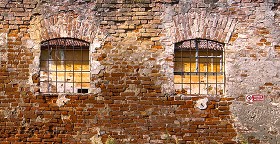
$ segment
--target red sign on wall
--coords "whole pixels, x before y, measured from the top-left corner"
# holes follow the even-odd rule
[[[260,101],[264,101],[264,95],[256,94],[252,94],[254,95],[247,95],[246,97],[246,101],[249,102]]]

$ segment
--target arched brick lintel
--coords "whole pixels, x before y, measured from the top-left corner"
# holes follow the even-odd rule
[[[55,38],[67,37],[80,39],[91,43],[93,42],[97,32],[97,26],[96,22],[93,17],[85,17],[81,15],[76,14],[72,12],[67,12],[69,13],[61,13],[45,18],[41,16],[32,21],[31,26],[30,32],[31,36],[35,41],[39,42]]]
[[[200,38],[214,40],[224,43],[228,43],[233,32],[236,24],[237,24],[237,21],[225,15],[220,15],[215,13],[211,13],[201,12],[199,13],[195,12],[193,13],[187,13],[183,15],[178,15],[174,17],[175,35],[174,43],[185,40],[189,39]]]

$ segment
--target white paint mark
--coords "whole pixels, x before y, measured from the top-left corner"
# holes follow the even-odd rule
[[[196,105],[195,106],[200,109],[203,110],[205,110],[208,106],[207,107],[208,98],[205,98],[197,100]]]
[[[71,100],[67,98],[66,99],[65,95],[59,95],[57,100],[56,103],[59,107],[63,106],[69,101]]]

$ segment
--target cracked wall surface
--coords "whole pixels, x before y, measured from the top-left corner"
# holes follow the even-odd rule
[[[23,142],[28,143],[104,143],[112,138],[119,143],[191,143],[195,142],[206,143],[220,142],[225,143],[275,143],[280,142],[279,132],[279,72],[280,36],[279,26],[280,21],[279,2],[270,0],[56,0],[52,1],[46,0],[37,1],[33,0],[13,1],[0,1],[0,143],[7,143]],[[187,95],[183,93],[174,93],[174,46],[177,42],[195,38],[200,38],[213,40],[225,43],[225,93],[221,95]],[[41,42],[56,38],[75,38],[89,42],[90,74],[89,94],[70,93],[60,94],[48,94],[40,92],[40,68]],[[246,96],[255,94],[262,95],[265,100],[249,102],[245,100]]]

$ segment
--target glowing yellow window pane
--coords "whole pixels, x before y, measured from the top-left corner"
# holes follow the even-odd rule
[[[90,82],[90,73],[88,72],[83,72],[82,75],[82,82]]]

